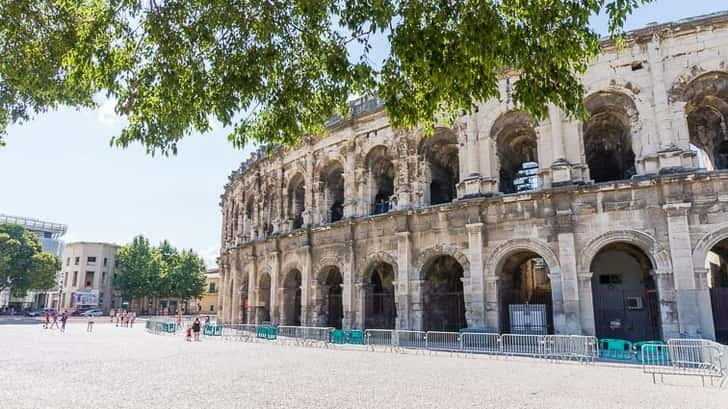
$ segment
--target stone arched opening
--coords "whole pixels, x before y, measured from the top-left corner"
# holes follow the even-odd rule
[[[712,310],[712,315],[716,340],[722,343],[728,343],[728,235],[724,238],[713,245],[708,252],[704,261],[704,266],[706,270],[706,283],[709,290]]]
[[[239,310],[240,323],[248,323],[248,309],[249,305],[248,280],[247,273],[243,274],[243,278],[242,282],[239,287],[239,291],[240,303],[239,305],[240,311]]]
[[[458,146],[457,137],[453,131],[449,130],[440,129],[432,136],[428,137],[421,142],[420,149],[420,154],[424,161],[423,169],[425,173],[426,190],[426,200],[429,204],[433,205],[452,202],[456,197],[456,186],[459,180],[459,167]]]
[[[394,267],[390,264],[383,261],[376,261],[369,268],[367,273],[364,277],[364,294],[365,300],[364,304],[365,308],[364,314],[365,320],[364,324],[365,328],[391,329],[395,329],[396,319],[395,289],[394,285],[395,277]]]
[[[394,188],[395,170],[392,157],[387,147],[383,146],[377,146],[368,153],[366,158],[369,186],[368,196],[370,201],[370,214],[379,214],[388,212],[391,207],[391,198],[394,194]]]
[[[305,209],[305,179],[299,172],[291,178],[288,187],[287,195],[288,199],[288,208],[287,210],[292,229],[297,229],[303,227],[303,213]]]
[[[244,221],[244,229],[243,236],[245,241],[252,240],[256,238],[256,232],[254,220],[255,216],[255,204],[254,199],[251,194],[247,201],[245,206]]]
[[[531,116],[527,113],[519,111],[511,111],[500,116],[495,122],[491,130],[491,138],[496,142],[499,170],[499,190],[504,194],[533,190],[538,188],[538,156],[537,143],[538,139]]]
[[[465,311],[463,282],[464,272],[463,266],[452,255],[436,255],[423,265],[422,272],[424,280],[422,284],[423,329],[427,331],[457,331],[467,327]]]
[[[323,211],[324,223],[329,223],[338,221],[343,218],[343,211],[345,198],[344,193],[344,169],[342,164],[337,161],[330,161],[322,170],[320,174],[321,198],[321,210]]]
[[[601,248],[593,258],[590,266],[596,336],[600,338],[618,338],[633,341],[654,340],[660,338],[659,296],[653,275],[654,267],[650,258],[642,249],[626,242],[613,242]]]
[[[692,80],[685,88],[682,97],[686,103],[686,112],[689,132],[690,144],[697,149],[701,158],[702,166],[709,170],[728,169],[728,73],[717,71],[703,74]]]
[[[554,333],[553,310],[553,298],[548,264],[545,259],[535,252],[527,250],[519,250],[510,254],[500,263],[496,273],[500,277],[498,291],[500,331],[504,333],[533,334],[550,334]]]
[[[317,281],[315,298],[316,298],[315,308],[316,321],[319,326],[325,326],[337,328],[342,328],[343,310],[343,276],[338,267],[334,266],[323,267],[319,273]]]
[[[267,273],[263,273],[260,277],[258,281],[257,296],[258,300],[256,308],[256,323],[271,322],[271,317],[270,305],[271,297],[271,276]]]
[[[292,269],[286,274],[281,287],[282,293],[282,312],[281,321],[283,325],[292,325],[296,326],[301,325],[302,301],[302,273],[297,269]]]
[[[592,178],[596,183],[628,179],[635,175],[635,156],[632,145],[632,135],[636,130],[638,122],[638,112],[632,99],[624,93],[609,91],[604,91],[593,94],[586,98],[585,105],[590,115],[583,127],[585,157]]]

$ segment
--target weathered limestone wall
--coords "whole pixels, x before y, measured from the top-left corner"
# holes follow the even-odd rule
[[[728,171],[700,169],[699,150],[694,134],[704,129],[687,119],[703,104],[727,98],[721,80],[728,75],[728,13],[678,23],[651,27],[633,32],[624,50],[605,43],[604,50],[585,75],[586,104],[593,116],[585,124],[550,106],[548,117],[538,122],[515,110],[508,96],[515,77],[501,82],[501,100],[486,101],[451,127],[438,128],[432,137],[423,138],[420,132],[392,129],[374,100],[374,108],[334,124],[325,138],[309,139],[297,149],[254,158],[230,180],[222,199],[223,219],[220,298],[222,319],[240,321],[242,314],[241,294],[248,294],[247,321],[254,323],[261,308],[269,309],[271,321],[280,323],[285,300],[282,282],[292,269],[301,273],[301,324],[324,325],[327,288],[321,274],[335,268],[341,275],[342,326],[363,327],[365,319],[366,274],[372,263],[386,263],[393,267],[397,328],[423,328],[425,273],[429,262],[441,255],[452,256],[463,269],[462,283],[467,327],[500,329],[503,261],[521,252],[531,252],[546,261],[551,287],[554,332],[595,334],[591,262],[602,249],[615,243],[628,243],[643,252],[649,260],[659,299],[659,320],[662,337],[714,334],[704,262],[710,248],[727,236]],[[537,161],[538,188],[506,195],[516,187],[516,165]],[[383,187],[381,164],[393,167],[392,192]],[[294,192],[301,182],[304,190],[303,206],[296,205]],[[260,279],[270,279],[270,296],[261,293]],[[334,188],[336,175],[343,175],[343,186]],[[339,204],[336,198],[342,188],[344,200]],[[440,197],[446,198],[442,204],[432,205]],[[333,221],[339,211],[343,219]]]

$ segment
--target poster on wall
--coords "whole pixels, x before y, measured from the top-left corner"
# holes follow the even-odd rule
[[[93,307],[98,306],[99,294],[99,290],[82,290],[74,292],[75,304],[77,306],[82,306]]]

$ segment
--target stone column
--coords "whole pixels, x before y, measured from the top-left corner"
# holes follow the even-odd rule
[[[411,253],[410,232],[397,232],[397,256],[398,254],[397,265],[398,269],[396,279],[397,284],[395,286],[396,312],[397,316],[396,325],[396,329],[413,329],[414,327],[410,317],[410,276],[409,272],[411,268]]]
[[[579,296],[579,301],[581,325],[582,331],[586,335],[596,336],[595,319],[594,312],[592,286],[592,272],[581,272],[578,274]]]
[[[499,282],[500,278],[493,272],[488,271],[485,275],[484,285],[485,291],[485,325],[488,330],[499,331],[500,329],[500,321],[498,296],[499,292]]]
[[[549,117],[551,125],[551,138],[553,153],[551,168],[551,186],[555,186],[566,185],[572,183],[571,167],[566,155],[564,143],[564,135],[563,116],[561,110],[557,107],[553,105],[548,105]]]
[[[701,332],[701,338],[715,339],[715,331],[711,299],[708,281],[708,269],[701,266],[702,267],[695,266],[695,279],[696,283],[695,298],[696,308],[700,314]]]
[[[258,300],[257,297],[257,276],[255,267],[254,262],[248,263],[247,274],[249,275],[248,280],[248,299],[247,324],[253,324],[257,322],[257,313],[256,308]]]
[[[356,318],[354,326],[364,329],[366,321],[366,285],[363,281],[359,281],[355,283],[355,291],[358,296],[357,303],[357,311]]]
[[[560,329],[560,333],[571,334],[582,334],[582,330],[580,314],[581,308],[580,308],[579,285],[577,273],[577,268],[576,249],[574,235],[572,231],[561,232],[558,234],[559,252],[559,259],[561,270],[561,278],[562,302],[560,314],[563,314],[563,323]],[[556,325],[557,306],[555,303],[554,308],[555,323]]]
[[[354,178],[354,171],[356,166],[355,161],[355,145],[353,141],[347,146],[347,149],[342,153],[346,154],[346,159],[344,164],[344,185],[345,195],[343,206],[343,217],[348,218],[356,216],[358,212],[356,208],[357,202],[363,198],[357,197],[356,186]]]
[[[687,216],[691,203],[673,203],[663,205],[667,218],[669,245],[673,271],[674,285],[677,295],[677,303],[679,330],[681,334],[693,337],[698,335],[701,331],[700,316],[695,298],[696,291],[695,270],[692,260],[692,249],[689,230],[689,222]],[[657,289],[661,307],[663,305],[662,300],[665,295]],[[663,332],[666,332],[665,327],[667,323],[663,321]],[[658,272],[664,274],[670,272]]]
[[[479,155],[480,159],[479,163],[481,182],[480,192],[484,194],[497,192],[498,174],[497,176],[495,167],[497,160],[493,152],[494,148],[492,139],[487,135],[481,135],[478,143]]]
[[[679,304],[676,300],[676,293],[674,285],[674,275],[668,271],[653,270],[649,272],[655,283],[658,295],[660,321],[662,330],[662,336],[664,339],[679,338],[683,333],[679,325],[682,319],[680,312]]]
[[[279,313],[278,300],[278,288],[280,269],[279,267],[280,263],[280,252],[276,250],[269,253],[273,258],[271,276],[270,293],[269,297],[270,299],[270,303],[269,307],[270,315],[271,320],[274,325],[278,324]]]
[[[476,196],[480,194],[480,171],[478,143],[479,128],[476,114],[471,114],[467,120],[467,127],[465,130],[464,135],[460,136],[461,141],[460,145],[464,145],[465,155],[459,155],[461,161],[464,165],[463,167],[464,171],[460,173],[461,177],[457,187],[458,193],[458,198]]]
[[[227,295],[229,291],[229,288],[227,284],[227,278],[229,274],[229,270],[226,266],[225,261],[222,261],[221,266],[221,271],[220,288],[218,296],[218,317],[224,321],[228,320],[227,319],[226,314],[227,307],[229,302],[227,298]]]
[[[468,257],[470,261],[470,265],[467,290],[464,295],[469,302],[466,303],[466,319],[468,324],[468,328],[475,328],[482,329],[486,328],[485,301],[482,251],[483,247],[483,223],[479,222],[466,225],[468,236]]]
[[[648,60],[652,77],[652,82],[655,122],[659,140],[659,148],[657,152],[659,170],[670,168],[679,168],[683,166],[682,159],[682,154],[683,150],[689,150],[687,146],[682,148],[677,144],[678,140],[674,138],[673,130],[671,129],[672,123],[672,119],[671,110],[668,103],[667,92],[664,75],[663,56],[661,50],[661,40],[658,34],[654,33],[652,41],[648,45]]]
[[[313,182],[314,178],[313,172],[314,166],[314,158],[312,152],[307,152],[305,160],[306,173],[304,177],[305,189],[305,194],[304,199],[305,205],[305,209],[302,214],[304,228],[312,225],[312,221],[314,198]]]
[[[303,259],[301,287],[301,321],[302,325],[311,325],[311,309],[310,292],[312,284],[312,268],[313,270],[310,245],[304,245],[301,250],[304,255]]]
[[[239,287],[240,275],[243,274],[244,269],[239,262],[236,257],[233,261],[232,266],[232,285],[231,316],[231,320],[235,323],[240,323],[240,296]]]
[[[682,101],[671,101],[670,106],[671,114],[670,114],[673,136],[673,140],[680,149],[681,166],[688,169],[700,167],[697,154],[690,149],[690,136],[686,108],[686,102]]]
[[[425,284],[425,280],[418,278],[410,278],[410,305],[409,316],[410,320],[409,324],[411,330],[424,330],[423,294],[423,287]]]

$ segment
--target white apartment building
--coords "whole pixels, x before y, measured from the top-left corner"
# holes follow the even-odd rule
[[[114,298],[113,290],[116,262],[116,255],[119,245],[100,242],[75,242],[66,244],[62,257],[62,269],[60,287],[60,309],[72,310],[77,308],[92,307],[102,308],[106,313],[112,308],[116,307],[120,300]],[[80,297],[83,295],[93,295],[96,297]]]

